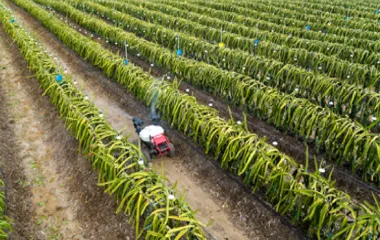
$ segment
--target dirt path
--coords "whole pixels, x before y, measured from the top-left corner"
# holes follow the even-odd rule
[[[249,131],[256,134],[261,137],[265,137],[268,144],[272,144],[275,140],[278,144],[276,147],[282,152],[296,160],[297,162],[305,165],[306,155],[306,147],[302,140],[300,140],[293,136],[285,134],[278,130],[275,126],[268,124],[262,120],[247,114],[247,123]],[[326,170],[325,177],[327,178],[331,170],[334,169],[332,179],[337,181],[335,185],[338,189],[347,193],[351,196],[353,200],[359,202],[367,201],[374,204],[372,193],[380,200],[380,189],[372,184],[361,180],[359,176],[330,161],[326,162]],[[203,90],[200,90],[185,82],[181,82],[180,90],[184,91],[186,89],[197,98],[198,101],[204,104],[212,103],[214,108],[218,110],[220,115],[225,119],[229,119],[230,115],[229,110],[231,110],[233,118],[237,121],[238,120],[243,121],[244,117],[242,109],[225,103],[224,101]],[[309,155],[309,169],[313,171],[314,169],[314,157],[317,157],[318,162],[324,161],[324,153],[318,153],[314,145],[308,143]]]
[[[83,64],[76,61],[75,56],[66,53],[66,50],[56,41],[45,34],[45,30],[35,26],[34,23],[15,12],[16,18],[21,19],[25,26],[29,31],[32,29],[36,32],[43,45],[47,47],[48,52],[52,54],[66,69],[68,73],[74,76],[80,89],[88,95],[90,99],[98,108],[102,109],[106,118],[116,130],[124,130],[123,134],[132,136],[132,139],[137,139],[131,119],[132,117],[113,100],[110,95],[111,92],[106,91],[102,86],[96,83],[97,79],[102,75],[95,71],[83,71]],[[200,188],[195,185],[199,184],[193,179],[187,179],[186,186],[190,189],[188,197],[191,206],[195,209],[199,209],[198,215],[200,220],[206,223],[215,218],[223,227],[216,225],[217,229],[212,233],[219,239],[225,238],[232,239],[248,239],[244,235],[242,230],[235,229],[234,225],[225,212],[221,211],[217,203],[212,200],[209,195]],[[173,182],[180,179],[174,178],[178,171],[175,167],[173,170],[173,166],[168,172],[173,173],[166,176]],[[27,143],[39,138],[30,134],[30,138],[25,140]],[[69,208],[65,208],[65,212],[69,215],[72,215]],[[154,164],[160,166],[160,161],[155,161]],[[49,149],[39,149],[44,153]],[[178,161],[175,157],[169,161]],[[55,176],[55,173],[45,174],[48,175]],[[145,108],[142,104],[139,108]],[[42,192],[41,195],[47,195]],[[206,199],[207,203],[202,200]],[[213,230],[214,226],[209,229]],[[197,201],[191,201],[197,199]],[[35,118],[35,116],[30,117]],[[60,197],[64,198],[65,196]]]
[[[298,139],[290,134],[285,134],[272,125],[258,118],[248,114],[247,118],[249,130],[261,137],[265,137],[268,144],[272,144],[275,140],[278,144],[276,147],[282,152],[293,158],[301,164],[305,164],[306,156],[306,146],[302,139]],[[362,181],[360,176],[339,165],[332,161],[328,161],[326,165],[326,170],[325,177],[329,176],[330,171],[334,168],[333,177],[336,181],[336,186],[341,190],[349,194],[355,201],[360,202],[367,201],[375,204],[372,193],[380,200],[380,189],[374,184]],[[220,116],[227,120],[231,117],[229,110],[231,108],[233,117],[237,120],[244,121],[243,109],[233,106],[229,106],[223,99],[216,97],[209,93],[194,87],[185,81],[181,81],[180,91],[190,90],[189,93],[195,96],[200,103],[207,105],[212,102],[214,108],[218,110]],[[150,70],[153,75],[159,78],[168,73],[165,69],[155,66],[151,68],[149,63],[129,53],[129,60],[142,68],[146,71]],[[309,163],[314,163],[314,155],[320,163],[325,157],[324,153],[318,152],[313,144],[308,144],[309,152]],[[97,42],[102,43],[106,48],[111,49],[114,53],[121,52],[118,47],[108,44],[104,41],[95,38]],[[84,35],[85,30],[76,24],[70,23],[77,29],[83,29],[80,33]],[[314,164],[309,164],[310,170],[314,171]],[[113,24],[105,19],[101,19],[104,23]]]
[[[206,223],[214,219],[214,223],[207,229],[218,239],[301,239],[305,237],[286,224],[272,211],[267,209],[265,205],[256,199],[237,182],[229,177],[221,170],[215,166],[212,160],[206,158],[191,142],[176,131],[171,129],[164,120],[162,124],[167,131],[170,138],[174,143],[178,152],[177,156],[173,159],[163,158],[155,162],[155,167],[161,169],[162,163],[170,183],[179,182],[179,189],[187,194],[187,200],[193,209],[198,209],[197,217]],[[91,96],[96,105],[100,104],[107,118],[117,130],[130,124],[130,116],[141,117],[144,121],[149,122],[148,109],[129,94],[116,83],[111,81],[89,64],[78,57],[72,51],[68,49],[34,19],[18,8],[13,5],[10,5],[16,17],[23,20],[26,28],[31,29],[38,33],[43,44],[48,46],[57,55],[59,59],[66,67],[68,72],[75,76],[79,86]],[[133,127],[123,133],[133,135]],[[109,110],[108,106],[112,106],[113,110]],[[118,126],[114,123],[123,122]]]
[[[7,104],[7,116],[9,120],[5,120],[5,129],[14,135],[14,145],[10,148],[18,152],[6,153],[7,157],[6,161],[13,165],[15,169],[4,169],[10,177],[9,207],[9,214],[15,222],[14,226],[15,230],[10,239],[134,239],[134,232],[127,223],[128,218],[121,215],[117,216],[114,213],[116,206],[114,199],[103,193],[102,189],[96,186],[97,182],[97,175],[91,168],[91,164],[77,153],[78,142],[64,129],[63,121],[59,118],[54,106],[51,105],[47,97],[41,97],[42,90],[38,88],[36,79],[28,77],[33,74],[26,70],[26,64],[17,50],[17,46],[10,47],[11,41],[1,28],[0,50],[1,54],[0,64],[1,94]],[[1,135],[1,142],[6,141],[5,136]]]
[[[8,66],[11,60],[4,60],[3,56],[5,56],[4,47],[7,46],[4,42],[4,34],[1,28],[0,31],[0,101],[0,166],[6,177],[5,181],[7,184],[7,214],[13,221],[14,232],[10,235],[15,239],[36,239],[33,229],[32,219],[33,215],[32,206],[33,204],[31,200],[32,195],[28,188],[24,184],[26,181],[26,177],[21,162],[18,157],[18,153],[20,149],[17,144],[14,133],[14,128],[16,121],[9,113],[8,109],[13,107],[11,102],[7,98],[7,94],[3,87],[3,82],[9,71]],[[24,72],[19,71],[18,74],[23,74]],[[0,179],[4,180],[2,175]]]
[[[68,239],[84,239],[80,229],[81,227],[74,216],[75,208],[69,201],[69,197],[64,186],[65,182],[60,176],[57,161],[61,160],[57,153],[59,146],[55,146],[49,139],[51,136],[50,129],[46,128],[42,125],[40,116],[47,114],[46,109],[43,110],[34,105],[33,101],[28,95],[24,88],[25,82],[24,76],[16,77],[18,73],[18,68],[11,67],[10,63],[4,63],[10,68],[2,73],[9,78],[4,77],[2,84],[5,91],[8,95],[9,101],[13,106],[10,110],[10,115],[17,119],[17,123],[14,128],[14,131],[20,147],[18,154],[20,156],[21,166],[24,170],[26,177],[25,185],[29,187],[32,193],[32,202],[36,216],[33,220],[40,226],[41,230],[38,235],[38,238],[59,238],[64,231]]]

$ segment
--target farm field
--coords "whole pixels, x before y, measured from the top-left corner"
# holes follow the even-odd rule
[[[319,239],[380,239],[380,78],[379,5],[374,1],[335,1],[207,0],[147,0],[0,0],[0,195],[0,239]],[[153,130],[163,129],[162,133],[154,135]],[[150,130],[147,141],[143,133]],[[156,113],[161,118],[157,124]]]

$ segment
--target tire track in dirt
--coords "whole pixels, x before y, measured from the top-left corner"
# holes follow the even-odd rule
[[[314,171],[314,155],[319,163],[324,160],[326,173],[323,174],[327,178],[332,170],[334,170],[332,177],[336,182],[336,187],[350,195],[355,202],[362,202],[367,201],[375,205],[372,193],[380,200],[380,189],[372,183],[363,182],[358,174],[350,171],[342,166],[338,166],[334,161],[325,161],[325,153],[318,152],[315,145],[308,143],[309,157],[309,170]],[[306,145],[302,139],[294,136],[294,134],[281,132],[272,124],[251,115],[247,113],[247,123],[249,131],[263,138],[265,137],[268,144],[272,144],[275,140],[277,143],[276,148],[294,159],[301,164],[305,165],[306,159]],[[194,95],[200,103],[207,105],[212,102],[214,108],[218,110],[220,116],[229,121],[230,115],[230,109],[233,117],[237,120],[243,121],[244,117],[242,108],[230,105],[219,97],[216,97],[209,93],[182,80],[179,88],[183,92],[189,89],[189,94]],[[166,70],[157,66],[151,67],[146,59],[129,54],[128,57],[130,61],[141,67],[146,71],[150,71],[155,76],[159,79],[168,74]],[[121,50],[117,47],[109,44],[101,40],[96,41],[102,43],[106,48],[112,50],[115,54]],[[113,23],[103,18],[98,18],[106,23],[113,25]],[[70,22],[77,29],[82,29],[77,24]],[[84,28],[80,33],[84,34]]]
[[[315,156],[319,164],[322,160],[326,163],[324,177],[328,177],[332,168],[334,171],[332,176],[332,180],[336,180],[335,187],[344,192],[350,195],[355,202],[362,202],[367,201],[375,205],[372,194],[372,192],[379,201],[380,199],[379,188],[370,183],[363,182],[358,175],[338,165],[333,162],[324,160],[324,154],[318,153],[314,145],[308,143],[309,157],[309,171],[315,171],[314,160]],[[271,144],[275,141],[279,144],[275,147],[285,154],[291,157],[301,164],[305,165],[306,161],[306,147],[305,143],[294,136],[288,135],[282,132],[272,125],[258,118],[251,115],[247,114],[247,124],[249,131],[256,134],[262,138],[266,138],[266,143]],[[188,89],[190,93],[196,97],[198,101],[204,104],[212,103],[214,108],[218,110],[221,116],[226,120],[230,119],[229,109],[234,119],[243,122],[244,117],[244,113],[243,109],[227,104],[221,99],[205,91],[199,89],[185,82],[181,82],[180,90],[184,91]]]
[[[37,239],[32,229],[33,225],[31,221],[33,212],[32,211],[31,193],[27,187],[22,183],[26,182],[26,177],[22,169],[21,163],[17,153],[21,149],[16,145],[17,141],[14,134],[15,119],[9,115],[8,109],[12,107],[12,103],[7,98],[8,93],[4,90],[2,84],[4,79],[8,77],[8,65],[9,61],[3,58],[3,50],[6,45],[5,42],[5,34],[2,28],[0,28],[0,51],[1,55],[0,60],[0,166],[5,175],[6,179],[2,179],[7,185],[7,197],[6,201],[7,205],[6,213],[12,220],[13,232],[9,235],[14,239]]]
[[[306,147],[302,140],[290,134],[288,135],[280,131],[274,126],[260,119],[247,115],[248,127],[250,131],[255,133],[261,137],[265,137],[268,144],[270,144],[274,141],[278,142],[277,148],[281,151],[297,160],[301,164],[305,164],[306,154]],[[374,184],[363,182],[358,175],[332,162],[326,162],[326,170],[325,177],[327,177],[332,169],[334,169],[333,178],[336,182],[335,187],[349,194],[355,203],[366,201],[374,204],[372,193],[379,199],[379,191]],[[214,96],[202,90],[196,88],[187,83],[182,81],[179,89],[184,92],[187,88],[190,93],[196,97],[199,102],[205,104],[212,103],[214,108],[218,110],[223,118],[227,120],[230,118],[229,107],[233,117],[237,120],[243,120],[243,109],[233,106],[231,106],[222,99]],[[145,69],[151,70],[152,74],[160,78],[168,72],[164,69],[156,66],[151,68],[149,62],[133,55],[129,54],[128,59],[132,62]],[[313,144],[308,144],[309,152],[309,169],[313,171],[314,167],[313,157],[316,156],[318,162],[323,161],[324,153],[318,153]],[[101,40],[96,40],[115,53],[121,50],[120,49]],[[82,29],[81,33],[84,35],[89,34],[86,30],[75,24],[69,21],[76,29]],[[110,23],[109,21],[102,19],[105,23]],[[95,41],[98,36],[94,35]],[[122,52],[120,55],[123,56]]]
[[[47,97],[41,97],[42,90],[38,88],[37,80],[29,77],[33,74],[26,70],[26,65],[16,46],[10,47],[11,39],[1,30],[0,50],[2,55],[0,66],[5,67],[0,73],[1,87],[7,98],[8,117],[14,120],[14,124],[5,128],[13,128],[17,152],[15,154],[14,161],[19,164],[19,182],[28,192],[23,200],[17,199],[18,196],[10,195],[10,202],[19,201],[25,203],[15,209],[10,208],[10,216],[15,218],[15,233],[10,239],[134,239],[134,232],[126,223],[128,219],[122,215],[116,216],[114,213],[116,206],[114,199],[103,193],[101,188],[97,187],[97,174],[91,169],[91,165],[88,161],[78,154],[78,143],[64,128],[63,122],[59,117],[55,107],[51,105]],[[24,226],[18,223],[19,219],[24,219],[30,222]]]
[[[248,193],[236,182],[232,180],[220,169],[202,154],[196,151],[190,140],[180,137],[178,132],[171,129],[166,122],[162,122],[163,127],[167,130],[169,138],[174,142],[178,155],[172,159],[164,158],[156,160],[154,166],[159,169],[163,163],[170,185],[179,180],[179,191],[187,193],[187,200],[193,209],[199,209],[197,217],[204,222],[214,219],[214,223],[209,229],[219,239],[303,239],[304,237],[279,219],[277,215],[270,211]],[[111,124],[122,121],[121,127],[131,121],[129,116],[136,116],[142,118],[145,122],[149,123],[149,114],[148,109],[129,94],[116,83],[111,81],[92,66],[87,63],[66,47],[44,28],[33,18],[17,7],[10,5],[16,17],[23,19],[26,27],[32,29],[38,34],[41,41],[57,54],[59,59],[67,69],[68,73],[73,73],[80,87],[89,94],[90,100],[97,102],[103,102],[103,106],[111,106],[122,109],[126,114],[120,114],[118,118],[112,118],[112,114],[119,111],[110,111],[106,108],[102,108],[105,113],[107,119],[111,119]]]
[[[124,129],[124,134],[132,136],[131,139],[137,139],[131,119],[131,115],[123,109],[119,107],[117,101],[111,98],[107,92],[100,85],[95,82],[100,76],[106,81],[109,80],[99,72],[91,70],[91,67],[83,67],[84,62],[78,64],[77,59],[72,55],[67,54],[59,42],[55,42],[50,38],[41,30],[29,22],[23,19],[24,25],[29,31],[32,29],[38,34],[43,45],[47,47],[47,51],[52,54],[55,58],[66,70],[68,74],[72,74],[75,78],[78,86],[82,91],[88,94],[89,98],[98,108],[102,109],[106,118],[116,130],[120,130]],[[189,186],[187,192],[190,192],[187,198],[191,206],[195,209],[199,209],[198,220],[205,222],[211,221],[210,217],[218,219],[218,221],[223,227],[217,224],[210,229],[217,228],[213,232],[218,239],[224,238],[233,239],[247,239],[242,232],[237,229],[227,214],[221,211],[219,206],[200,188],[196,187],[192,178],[186,178],[189,180],[185,186]],[[139,114],[146,122],[150,122],[148,118],[144,117],[149,115],[143,104],[137,103],[139,109],[144,108],[144,114]],[[172,183],[177,180],[170,177],[174,173],[179,171],[170,171],[167,177],[172,179]],[[160,165],[161,160],[153,162],[155,166]],[[22,16],[15,13],[16,18],[22,19]],[[178,161],[175,157],[169,161]],[[82,71],[86,69],[91,71]],[[200,202],[197,198],[202,199]]]

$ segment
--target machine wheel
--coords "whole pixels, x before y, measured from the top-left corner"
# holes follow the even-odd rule
[[[136,139],[132,141],[133,144],[137,146],[138,146],[139,142],[139,139]]]
[[[174,157],[175,155],[175,149],[173,144],[171,142],[170,144],[170,148],[171,150],[169,154],[167,155],[170,157]]]
[[[142,142],[141,145],[140,149],[144,156],[147,162],[148,165],[151,161],[151,157],[149,152],[146,148]],[[133,140],[132,143],[138,147],[139,142],[138,138],[137,140]]]
[[[158,157],[157,153],[156,155],[155,152],[151,151],[150,153],[151,159],[157,159]]]
[[[146,160],[146,163],[149,164],[151,162],[151,158],[149,152],[146,150],[141,150]]]

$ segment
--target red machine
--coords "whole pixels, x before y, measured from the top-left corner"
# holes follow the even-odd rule
[[[141,140],[141,150],[145,157],[148,162],[149,162],[151,158],[155,158],[167,155],[171,157],[175,155],[175,151],[174,146],[165,135],[164,130],[159,124],[160,118],[156,111],[156,104],[159,94],[159,89],[158,86],[155,92],[154,92],[150,108],[150,116],[153,124],[143,128],[143,121],[140,119],[135,117],[132,119],[136,132],[139,136]]]
[[[174,157],[175,153],[174,145],[170,142],[168,138],[164,133],[164,129],[160,126],[156,125],[152,125],[142,128],[143,121],[137,118],[133,118],[133,123],[141,141],[141,150],[149,162],[151,158],[155,158],[168,155],[170,157]],[[134,143],[137,145],[139,143]]]
[[[174,147],[166,136],[162,134],[152,137],[152,143],[154,147],[155,152],[158,157],[166,155],[172,156],[174,152]]]

